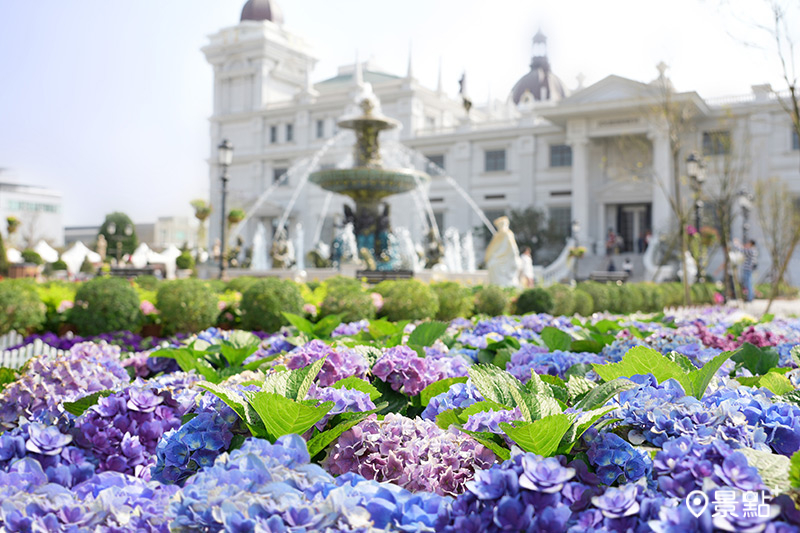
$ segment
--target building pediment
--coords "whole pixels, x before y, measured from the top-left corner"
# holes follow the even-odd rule
[[[541,116],[555,125],[565,126],[570,119],[601,118],[642,115],[651,115],[656,107],[660,107],[665,98],[662,88],[657,85],[644,83],[611,74],[602,80],[575,93],[560,102],[555,107],[542,111]],[[671,105],[685,107],[695,116],[704,116],[710,113],[708,106],[696,92],[671,92],[670,97]]]
[[[657,87],[611,74],[598,82],[576,92],[561,102],[559,107],[584,104],[594,104],[606,102],[639,100],[644,99],[649,99],[659,96]]]

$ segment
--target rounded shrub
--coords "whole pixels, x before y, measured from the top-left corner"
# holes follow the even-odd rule
[[[156,300],[156,305],[160,313],[165,334],[198,332],[214,325],[219,312],[216,295],[205,282],[195,279],[184,279],[171,281],[163,283],[158,290]]]
[[[59,259],[52,263],[51,268],[54,271],[67,271],[67,266],[66,264],[63,260]]]
[[[616,307],[620,313],[633,313],[647,310],[645,304],[644,293],[637,283],[632,284],[624,283],[617,287],[616,295],[619,303]]]
[[[579,284],[578,287],[592,297],[593,305],[593,312],[605,311],[611,308],[611,300],[608,287],[606,284],[592,281],[588,281]]]
[[[193,269],[195,265],[195,259],[189,251],[184,251],[175,259],[176,263],[176,268],[184,270],[189,269]]]
[[[391,321],[416,320],[435,317],[440,305],[436,295],[430,286],[414,279],[407,280],[386,281],[379,283],[374,290],[383,297],[383,305],[378,314]]]
[[[125,330],[137,330],[140,324],[141,316],[139,308],[139,298],[134,288],[125,280],[117,278],[99,277],[84,283],[76,292],[74,305],[69,314],[69,322],[76,326],[80,335],[97,335],[102,333]]]
[[[289,324],[281,313],[286,312],[297,314],[302,314],[303,300],[299,290],[294,282],[275,278],[264,278],[256,281],[249,286],[243,294],[240,308],[243,329],[259,330],[266,332],[276,332],[281,326]]]
[[[575,291],[565,285],[556,283],[546,288],[553,301],[553,307],[551,313],[556,316],[564,315],[565,316],[571,316],[576,312]]]
[[[250,276],[243,276],[234,278],[227,282],[226,288],[225,290],[238,292],[243,294],[255,283],[260,279]]]
[[[679,282],[662,283],[661,285],[665,299],[664,305],[667,307],[673,307],[683,305],[684,299],[683,285]]]
[[[330,315],[340,315],[345,323],[365,319],[375,318],[376,310],[372,296],[364,290],[360,281],[342,276],[336,276],[326,281],[326,294],[320,306],[319,313],[320,318]]]
[[[37,329],[44,323],[46,315],[44,305],[33,285],[29,283],[8,280],[0,282],[0,336],[12,331],[17,331],[24,334]]]
[[[474,309],[476,314],[485,314],[491,316],[495,316],[504,314],[509,304],[509,296],[501,287],[494,285],[489,285],[478,289],[474,296],[474,300],[475,304]]]
[[[39,265],[44,264],[44,261],[40,254],[35,251],[31,249],[26,249],[21,252],[21,256],[24,263]]]
[[[550,294],[545,290],[541,288],[531,288],[523,291],[516,300],[514,311],[516,315],[522,315],[530,313],[548,313],[552,312],[553,306],[553,300]]]
[[[435,283],[430,286],[436,295],[439,303],[439,308],[435,317],[438,320],[448,321],[460,317],[468,318],[472,315],[473,307],[474,306],[472,293],[470,289],[456,282],[445,282]]]
[[[594,312],[594,303],[592,295],[578,288],[573,293],[575,313],[581,316],[588,317]]]
[[[664,306],[664,296],[660,285],[650,282],[640,283],[639,285],[642,291],[644,300],[644,308],[649,312],[659,312],[663,310]]]

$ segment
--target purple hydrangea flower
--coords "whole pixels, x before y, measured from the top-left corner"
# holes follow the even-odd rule
[[[528,454],[522,460],[523,472],[519,480],[520,486],[534,491],[549,493],[559,492],[563,488],[564,484],[575,476],[575,469],[563,466],[559,460],[555,458],[549,458],[543,459],[539,456]]]
[[[592,498],[592,503],[599,509],[605,517],[612,518],[620,518],[630,516],[635,514],[639,511],[640,506],[637,500],[638,492],[638,486],[633,484],[629,484],[618,488],[610,487],[601,495]]]

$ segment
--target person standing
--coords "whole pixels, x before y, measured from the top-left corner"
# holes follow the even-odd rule
[[[628,278],[632,277],[633,271],[633,264],[629,257],[624,259],[622,266],[622,270],[626,273]]]
[[[757,254],[756,241],[751,239],[744,244],[744,248],[741,250],[743,254],[742,273],[741,280],[742,286],[745,292],[745,298],[747,302],[751,302],[754,297],[754,292],[752,276],[754,271],[757,267]]]
[[[521,261],[521,280],[523,287],[530,288],[534,286],[534,271],[532,259],[532,255],[530,247],[525,247],[520,257]]]

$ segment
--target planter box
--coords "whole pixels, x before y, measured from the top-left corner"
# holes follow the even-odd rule
[[[13,264],[9,265],[9,278],[15,279],[28,278],[37,278],[39,271],[39,266],[34,264],[28,264],[24,263],[22,264]]]

